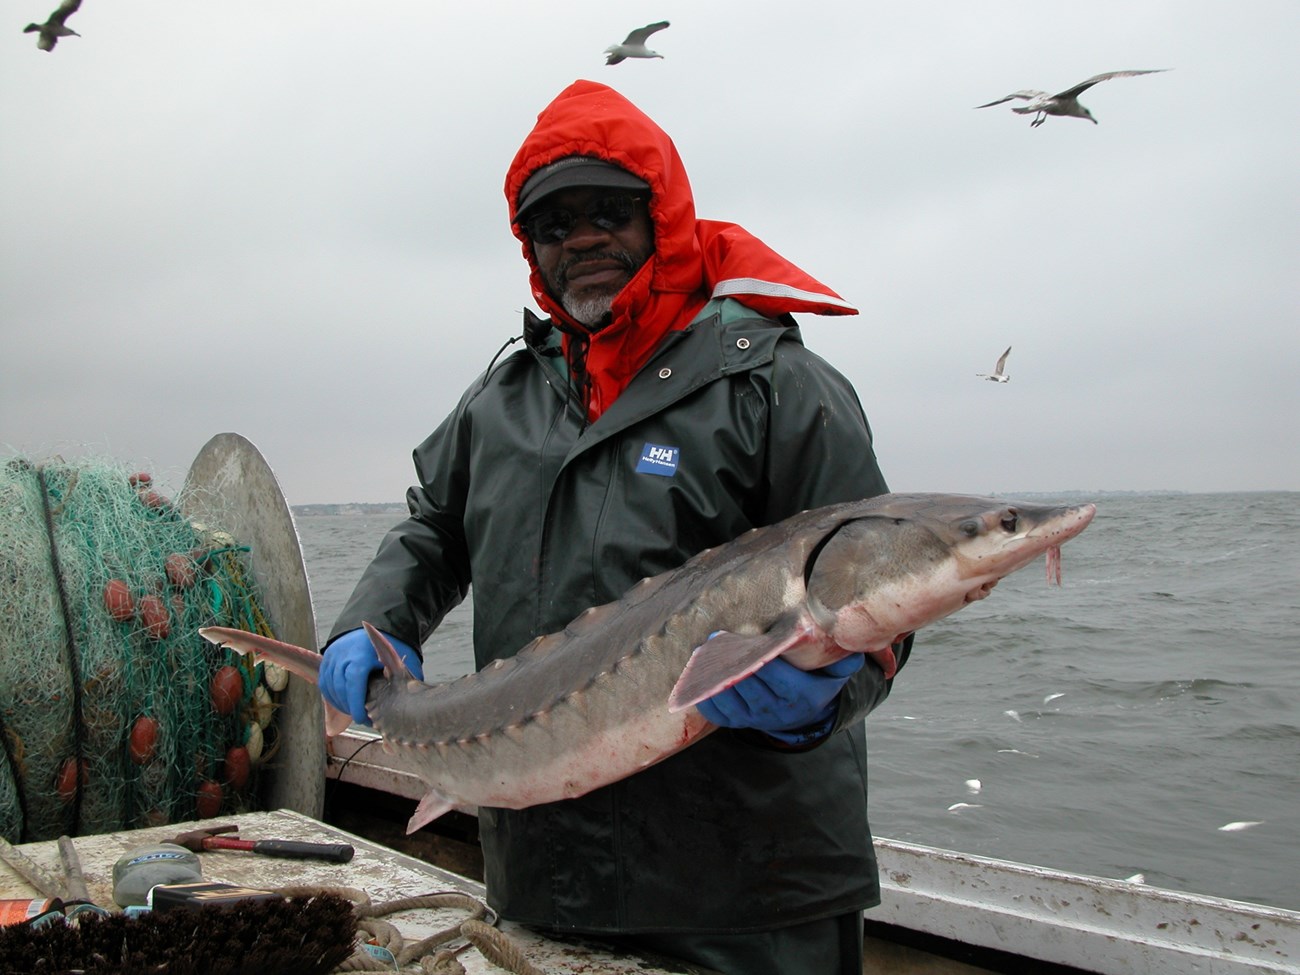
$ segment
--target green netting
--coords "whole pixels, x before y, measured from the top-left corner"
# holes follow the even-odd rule
[[[253,808],[262,733],[270,714],[260,668],[201,639],[196,629],[212,623],[269,633],[247,567],[247,549],[223,531],[188,520],[142,476],[111,464],[50,462],[39,464],[16,458],[0,467],[0,786],[0,835],[15,843],[167,823]],[[214,676],[227,693],[214,692]]]

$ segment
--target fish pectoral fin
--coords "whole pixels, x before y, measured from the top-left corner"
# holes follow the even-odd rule
[[[801,645],[816,635],[809,623],[802,622],[792,626],[776,628],[760,635],[746,635],[724,631],[712,637],[694,651],[670,695],[668,704],[670,713],[677,713],[733,685],[753,673],[770,660]]]
[[[886,679],[891,679],[897,674],[897,659],[892,646],[879,650],[869,651],[865,654],[878,665],[882,670]]]
[[[414,813],[408,822],[406,830],[407,835],[412,833],[446,813],[456,808],[455,803],[435,790],[431,789],[421,799]]]

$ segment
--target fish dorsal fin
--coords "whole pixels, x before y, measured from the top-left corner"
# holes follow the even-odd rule
[[[388,677],[394,680],[412,680],[414,677],[387,637],[370,623],[363,621],[363,626],[372,643]]]
[[[695,650],[679,678],[669,698],[669,712],[677,713],[733,685],[753,673],[770,660],[813,639],[820,641],[822,636],[808,620],[799,618],[757,635],[746,635],[725,631],[716,634]]]

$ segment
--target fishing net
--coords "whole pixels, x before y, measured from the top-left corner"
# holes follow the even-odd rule
[[[163,824],[253,808],[260,773],[274,741],[274,700],[266,682],[283,689],[282,676],[208,643],[196,631],[201,625],[223,625],[270,634],[247,565],[248,549],[219,528],[191,521],[153,487],[151,476],[96,462],[34,464],[18,457],[0,466],[0,800],[0,834],[13,843]],[[204,512],[220,511],[206,498]]]

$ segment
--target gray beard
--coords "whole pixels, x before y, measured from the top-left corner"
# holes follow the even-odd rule
[[[591,327],[600,324],[603,318],[609,314],[614,296],[610,295],[600,295],[584,298],[576,298],[566,294],[562,299],[562,305],[567,313],[576,321],[586,326]]]
[[[562,308],[577,322],[594,330],[605,323],[618,289],[612,293],[578,297],[569,293],[565,283],[565,272],[577,262],[591,259],[591,253],[574,256],[557,268],[554,274],[547,278],[548,289],[552,295],[558,295]],[[618,260],[628,271],[630,276],[635,274],[650,256],[652,249],[643,254],[635,254],[625,250],[610,250],[600,255]]]

